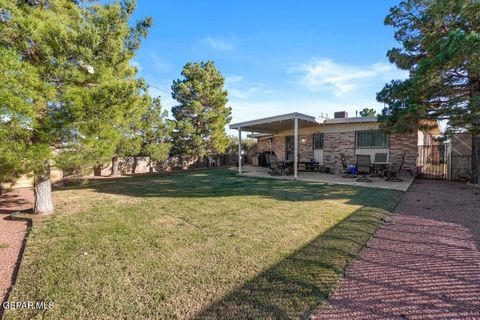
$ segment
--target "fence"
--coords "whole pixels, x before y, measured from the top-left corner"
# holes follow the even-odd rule
[[[431,179],[458,180],[466,181],[470,180],[472,167],[471,146],[471,134],[464,133],[451,136],[449,143],[438,143],[427,145],[419,145],[417,164],[419,177]]]
[[[432,144],[430,145],[421,145],[419,146],[417,163],[419,176],[423,178],[434,179],[448,179],[448,161],[447,146],[444,144]]]

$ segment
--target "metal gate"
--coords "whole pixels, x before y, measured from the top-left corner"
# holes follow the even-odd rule
[[[447,148],[446,144],[431,144],[429,145],[420,145],[418,152],[418,162],[419,176],[423,178],[434,179],[448,179],[448,163]]]

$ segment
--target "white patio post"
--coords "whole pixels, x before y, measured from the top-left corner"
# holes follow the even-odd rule
[[[294,179],[297,179],[298,174],[297,170],[298,172],[298,119],[296,116],[294,119],[294,164],[293,162],[294,170]]]
[[[241,174],[242,172],[242,156],[241,152],[242,148],[241,143],[241,128],[238,128],[238,173]]]

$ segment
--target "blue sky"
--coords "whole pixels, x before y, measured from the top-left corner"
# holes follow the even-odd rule
[[[161,95],[164,107],[169,109],[176,103],[171,98],[170,87],[173,80],[179,78],[183,65],[190,60],[195,62],[213,60],[226,79],[226,87],[229,92],[229,104],[233,111],[233,123],[257,118],[296,111],[315,116],[328,113],[332,117],[334,111],[345,110],[351,115],[365,107],[372,107],[380,111],[382,106],[376,102],[375,95],[385,83],[395,78],[402,78],[407,75],[389,63],[385,52],[396,45],[391,27],[384,26],[383,21],[390,8],[399,1],[381,0],[348,1],[280,0],[235,1],[137,0],[136,18],[151,16],[155,23],[132,64],[138,65],[140,76],[144,77],[151,86],[152,95]]]

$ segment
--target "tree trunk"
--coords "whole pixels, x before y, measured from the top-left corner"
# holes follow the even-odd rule
[[[120,162],[118,157],[113,157],[112,160],[111,176],[115,177],[116,176],[120,176],[119,166],[119,162]]]
[[[50,171],[48,163],[40,172],[35,172],[34,183],[34,214],[49,214],[53,212],[52,191],[51,183],[50,178]]]
[[[96,166],[93,168],[94,174],[94,176],[101,176],[102,174],[102,167],[100,166]]]
[[[132,174],[135,174],[136,172],[137,167],[138,165],[138,161],[136,156],[132,158],[135,160],[133,161],[132,170]]]
[[[152,164],[153,166],[153,161],[150,155],[148,165],[149,169],[149,173],[153,173],[153,168]]]

